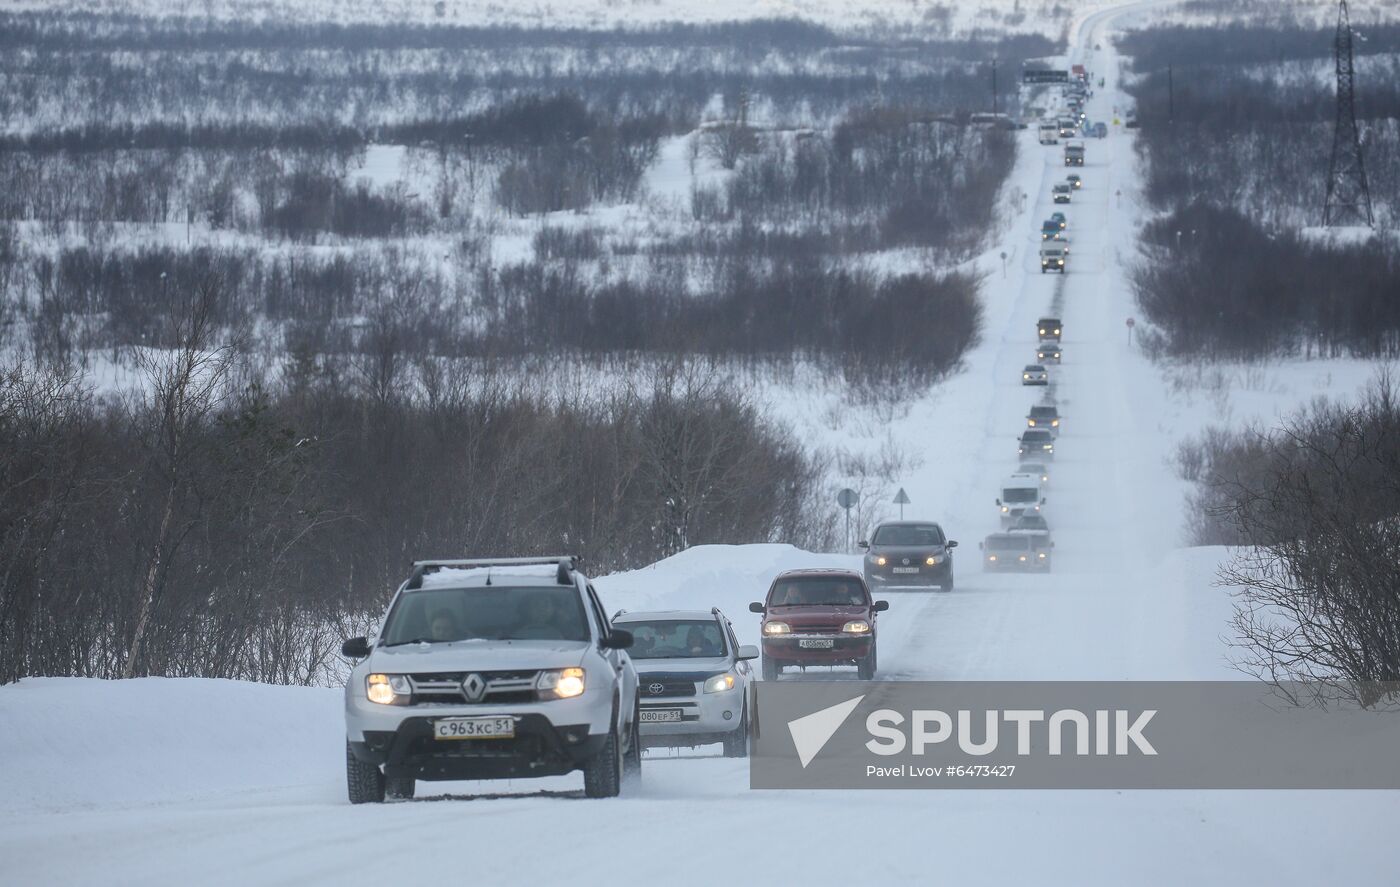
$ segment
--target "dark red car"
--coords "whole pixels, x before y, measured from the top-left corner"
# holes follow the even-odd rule
[[[876,614],[888,610],[888,601],[873,601],[862,575],[855,571],[832,569],[809,569],[784,572],[775,579],[768,593],[766,603],[751,603],[750,611],[762,614],[762,672],[765,680],[775,680],[785,667],[817,665],[855,665],[862,680],[872,680],[877,666],[876,641]]]

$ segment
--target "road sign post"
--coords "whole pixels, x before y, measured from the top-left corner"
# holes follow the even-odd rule
[[[845,539],[847,552],[851,551],[850,511],[860,500],[859,493],[849,488],[844,488],[837,494],[837,502],[845,510],[845,522],[846,526]]]
[[[1131,317],[1126,319],[1126,323],[1128,339],[1128,346],[1131,347],[1132,343],[1133,332],[1135,325],[1135,319]]]
[[[912,503],[905,490],[901,487],[898,492],[893,502],[900,507],[900,519],[903,520],[904,516],[904,505]]]

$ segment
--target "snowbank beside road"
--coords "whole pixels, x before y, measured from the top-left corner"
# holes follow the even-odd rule
[[[31,678],[0,688],[0,811],[14,811],[140,805],[294,785],[318,785],[322,801],[336,801],[342,794],[344,734],[340,690],[278,686],[221,680],[147,678],[123,681],[70,678]]]

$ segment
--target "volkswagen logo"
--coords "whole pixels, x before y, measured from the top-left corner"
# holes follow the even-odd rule
[[[463,679],[460,686],[463,694],[468,702],[479,702],[484,696],[488,684],[479,674],[473,673]]]
[[[906,558],[903,559],[903,565],[908,566],[910,563],[910,559],[906,557]]]
[[[663,683],[656,682],[648,684],[648,692],[653,695],[658,695],[662,694],[665,688]]]

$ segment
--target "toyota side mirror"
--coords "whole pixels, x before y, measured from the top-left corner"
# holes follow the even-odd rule
[[[1002,500],[999,498],[995,499],[997,505],[1000,506],[1003,504]]]
[[[868,540],[861,540],[857,543],[859,548],[866,549],[870,548]]]
[[[955,540],[950,540],[946,542],[945,549],[949,550],[953,549],[957,547],[959,543]]]
[[[629,630],[614,628],[604,640],[602,645],[604,649],[624,650],[632,647],[634,642],[634,635]]]
[[[760,658],[760,649],[755,645],[741,645],[738,649],[736,658],[741,661],[748,661]]]
[[[370,653],[370,646],[367,637],[355,637],[344,642],[341,649],[343,655],[348,658],[361,659],[367,657]]]
[[[885,600],[876,600],[873,605],[873,610],[876,612],[883,612],[889,610],[889,602]]]
[[[751,602],[748,609],[753,613],[762,614],[766,612],[765,606],[760,602]]]
[[[984,549],[984,543],[979,541],[978,545],[979,549]]]
[[[1040,499],[1040,504],[1044,505],[1047,501],[1045,497],[1042,497],[1041,501]]]

